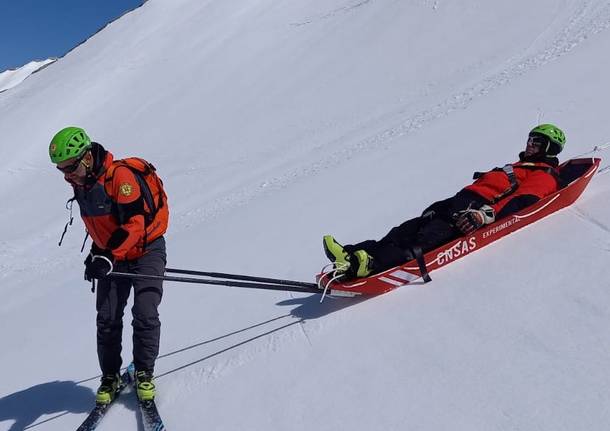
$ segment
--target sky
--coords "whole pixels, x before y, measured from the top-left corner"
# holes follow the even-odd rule
[[[33,60],[41,60],[51,57],[60,57],[109,22],[125,12],[142,4],[144,0],[56,0],[52,1],[42,0],[0,0],[0,71],[19,67]]]

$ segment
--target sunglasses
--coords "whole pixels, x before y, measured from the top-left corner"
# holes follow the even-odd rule
[[[78,168],[84,157],[86,153],[85,153],[75,160],[72,164],[62,167],[56,166],[58,170],[65,174],[70,174],[76,171]]]
[[[549,141],[548,138],[535,135],[530,135],[527,141],[527,145],[531,145],[539,148],[547,145]]]

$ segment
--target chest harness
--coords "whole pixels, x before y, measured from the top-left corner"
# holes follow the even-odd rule
[[[511,164],[507,164],[501,168],[497,167],[487,172],[475,172],[472,179],[477,180],[489,172],[496,172],[501,171],[505,173],[509,181],[509,187],[497,195],[493,197],[489,204],[493,205],[508,196],[516,192],[519,186],[514,170],[514,166]],[[526,162],[515,167],[522,169],[535,170],[541,170],[551,175],[561,184],[559,177],[555,169],[548,166],[543,166],[533,163],[528,163]]]

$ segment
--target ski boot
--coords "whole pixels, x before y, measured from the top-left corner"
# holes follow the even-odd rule
[[[137,371],[135,377],[136,381],[135,381],[137,392],[138,399],[141,401],[149,401],[155,399],[156,390],[155,385],[153,381],[153,376],[152,372],[148,371]]]
[[[329,260],[335,264],[335,268],[337,273],[341,273],[346,274],[350,268],[350,256],[340,244],[330,235],[325,235],[323,238],[323,243],[324,251]]]
[[[120,384],[120,374],[110,374],[102,376],[100,385],[96,393],[96,404],[110,404],[114,399],[118,388]]]
[[[353,255],[355,262],[353,263],[357,264],[356,271],[356,278],[366,277],[370,275],[373,271],[373,259],[366,251],[362,250],[358,250],[353,253]]]

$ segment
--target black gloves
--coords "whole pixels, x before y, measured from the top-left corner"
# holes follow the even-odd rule
[[[85,266],[85,280],[90,281],[93,279],[99,279],[103,278],[112,272],[114,259],[112,253],[108,250],[102,250],[95,246],[93,246],[90,253],[84,262]]]

